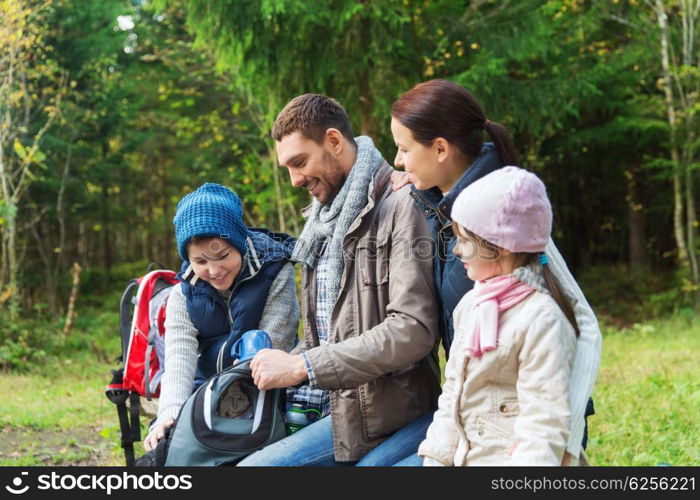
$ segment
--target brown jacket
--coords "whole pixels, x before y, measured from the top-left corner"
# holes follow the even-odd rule
[[[386,162],[376,172],[370,185],[368,203],[351,225],[344,241],[345,265],[337,301],[330,314],[328,345],[320,346],[315,326],[316,286],[316,269],[304,268],[302,276],[302,314],[304,337],[299,350],[305,350],[320,388],[331,390],[331,409],[335,460],[355,462],[394,432],[414,419],[436,408],[439,391],[439,374],[430,354],[436,344],[438,332],[438,304],[432,276],[433,245],[426,222],[415,206],[408,186],[392,193],[390,177],[392,170]]]

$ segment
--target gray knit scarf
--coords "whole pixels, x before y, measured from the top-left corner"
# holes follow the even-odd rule
[[[374,145],[370,137],[360,136],[355,139],[357,146],[357,158],[339,193],[332,202],[323,204],[314,198],[310,215],[296,244],[292,259],[305,265],[314,268],[317,264],[324,242],[329,238],[326,249],[328,261],[326,283],[329,304],[332,309],[338,295],[344,266],[343,253],[343,240],[351,224],[368,202],[369,192],[369,185],[376,170],[384,163],[384,159]]]

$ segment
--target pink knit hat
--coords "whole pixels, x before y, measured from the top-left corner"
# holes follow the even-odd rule
[[[515,252],[542,253],[550,237],[552,221],[552,209],[543,183],[537,176],[523,169],[511,165],[497,170],[472,183],[459,194],[453,206],[451,213],[452,220],[496,246]]]

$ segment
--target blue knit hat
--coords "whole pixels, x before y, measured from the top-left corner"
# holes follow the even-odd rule
[[[187,247],[192,237],[218,237],[230,243],[242,256],[246,254],[247,248],[246,242],[247,230],[242,218],[242,205],[238,196],[231,190],[221,185],[213,183],[206,183],[193,192],[186,195],[179,201],[173,221],[175,228],[175,233],[179,255],[185,261],[189,261]]]

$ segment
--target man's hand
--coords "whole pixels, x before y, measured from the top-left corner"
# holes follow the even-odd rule
[[[307,379],[307,373],[305,364],[303,358],[299,355],[291,355],[279,349],[262,349],[255,356],[251,362],[250,365],[254,382],[260,390],[264,390],[294,386],[302,382]]]
[[[394,170],[391,175],[392,189],[394,192],[402,188],[408,184],[412,183],[411,175],[407,172],[403,171]]]

